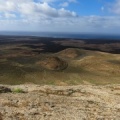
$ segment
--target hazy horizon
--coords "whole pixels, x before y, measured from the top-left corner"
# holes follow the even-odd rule
[[[98,33],[93,33],[91,32],[87,33],[83,32],[85,33],[80,32],[82,33],[78,32],[80,33],[76,32],[40,32],[36,31],[38,32],[33,31],[35,32],[27,31],[0,31],[0,37],[1,35],[8,36],[24,36],[22,37],[27,36],[31,36],[40,37],[44,37],[59,38],[65,38],[80,39],[91,39],[106,40],[120,40],[120,35],[118,34],[114,34]]]

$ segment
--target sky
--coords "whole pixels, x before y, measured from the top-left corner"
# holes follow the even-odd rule
[[[0,0],[0,31],[29,31],[46,32],[68,32],[87,33],[104,33],[115,34],[119,34],[120,28],[120,0]]]

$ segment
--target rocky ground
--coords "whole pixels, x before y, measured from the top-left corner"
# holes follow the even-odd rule
[[[67,86],[46,86],[48,85],[43,86],[31,84],[26,84],[24,85],[18,85],[14,86],[0,85],[0,120],[120,120],[120,85],[111,85],[101,86],[89,85]]]

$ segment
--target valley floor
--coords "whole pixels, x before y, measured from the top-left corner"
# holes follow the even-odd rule
[[[92,85],[88,85],[66,86],[62,86],[44,85],[44,86],[32,84],[26,84],[22,85],[0,85],[0,120],[119,120],[120,118],[120,84],[112,85],[98,85],[100,86]],[[5,88],[10,88],[10,90],[15,92],[13,92],[1,91]],[[18,89],[19,89],[25,92],[23,94],[19,91],[14,91]]]

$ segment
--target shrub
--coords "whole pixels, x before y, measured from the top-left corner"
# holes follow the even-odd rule
[[[20,88],[15,88],[17,89],[13,89],[12,92],[17,93],[24,93],[24,91]]]

